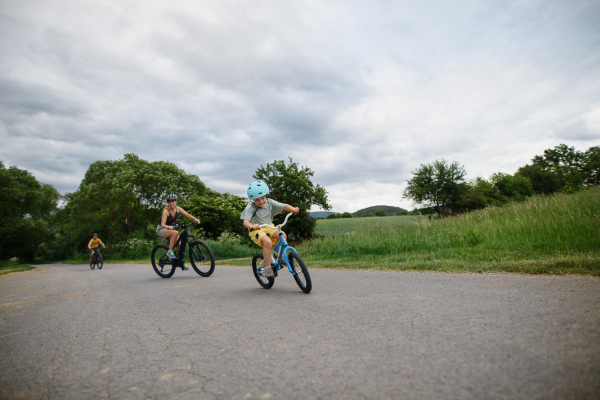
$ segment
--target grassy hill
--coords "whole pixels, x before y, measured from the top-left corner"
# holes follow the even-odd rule
[[[398,207],[382,205],[376,205],[378,206],[373,206],[359,210],[352,214],[353,216],[360,217],[368,215],[374,215],[377,211],[381,210],[385,212],[389,216],[397,215],[408,210]]]
[[[298,250],[309,267],[320,267],[447,271],[452,272],[504,272],[600,275],[600,193],[600,189],[594,188],[571,194],[558,194],[551,196],[535,196],[523,202],[509,204],[502,207],[492,207],[458,216],[439,220],[422,217],[362,218],[343,220],[318,220],[317,231],[322,237],[299,245]]]

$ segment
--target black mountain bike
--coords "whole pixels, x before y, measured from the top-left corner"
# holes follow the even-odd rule
[[[98,269],[102,269],[103,265],[103,257],[101,253],[100,252],[98,247],[93,247],[92,249],[94,253],[90,262],[90,269],[94,269],[97,265]]]
[[[163,278],[170,278],[174,273],[177,267],[183,268],[183,263],[179,259],[177,246],[181,241],[181,253],[185,253],[186,243],[189,247],[189,260],[193,268],[200,276],[207,277],[214,273],[215,263],[214,256],[209,246],[201,240],[195,238],[186,228],[191,225],[195,224],[195,221],[187,224],[172,227],[177,230],[184,229],[174,246],[173,251],[175,254],[176,258],[172,259],[167,255],[169,248],[167,245],[159,244],[154,247],[151,254],[152,265],[156,273]]]

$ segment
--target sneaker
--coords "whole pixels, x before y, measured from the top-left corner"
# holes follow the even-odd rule
[[[175,259],[176,257],[173,251],[168,251],[167,254],[168,257],[172,259]]]
[[[189,269],[190,268],[186,265],[185,260],[182,264],[182,267],[183,271],[188,271]]]
[[[274,275],[272,267],[264,267],[262,271],[262,275],[267,278],[272,278]]]

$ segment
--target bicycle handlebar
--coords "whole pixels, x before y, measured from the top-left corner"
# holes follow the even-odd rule
[[[286,224],[288,219],[290,216],[295,214],[294,212],[290,212],[285,218],[282,224],[276,225],[278,226],[274,226],[267,224],[265,224],[259,225],[259,228],[269,227],[275,229],[280,229]],[[250,229],[250,231],[254,231],[256,229]]]
[[[194,221],[191,222],[186,224],[181,225],[177,225],[173,226],[173,230],[177,230],[185,228],[192,225],[196,224],[196,222]]]

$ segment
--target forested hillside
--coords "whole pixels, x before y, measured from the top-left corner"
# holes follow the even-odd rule
[[[404,212],[408,211],[400,207],[381,205],[377,205],[361,209],[351,214],[356,217],[360,217],[368,215],[374,215],[378,211],[384,211],[388,216],[399,215]]]

